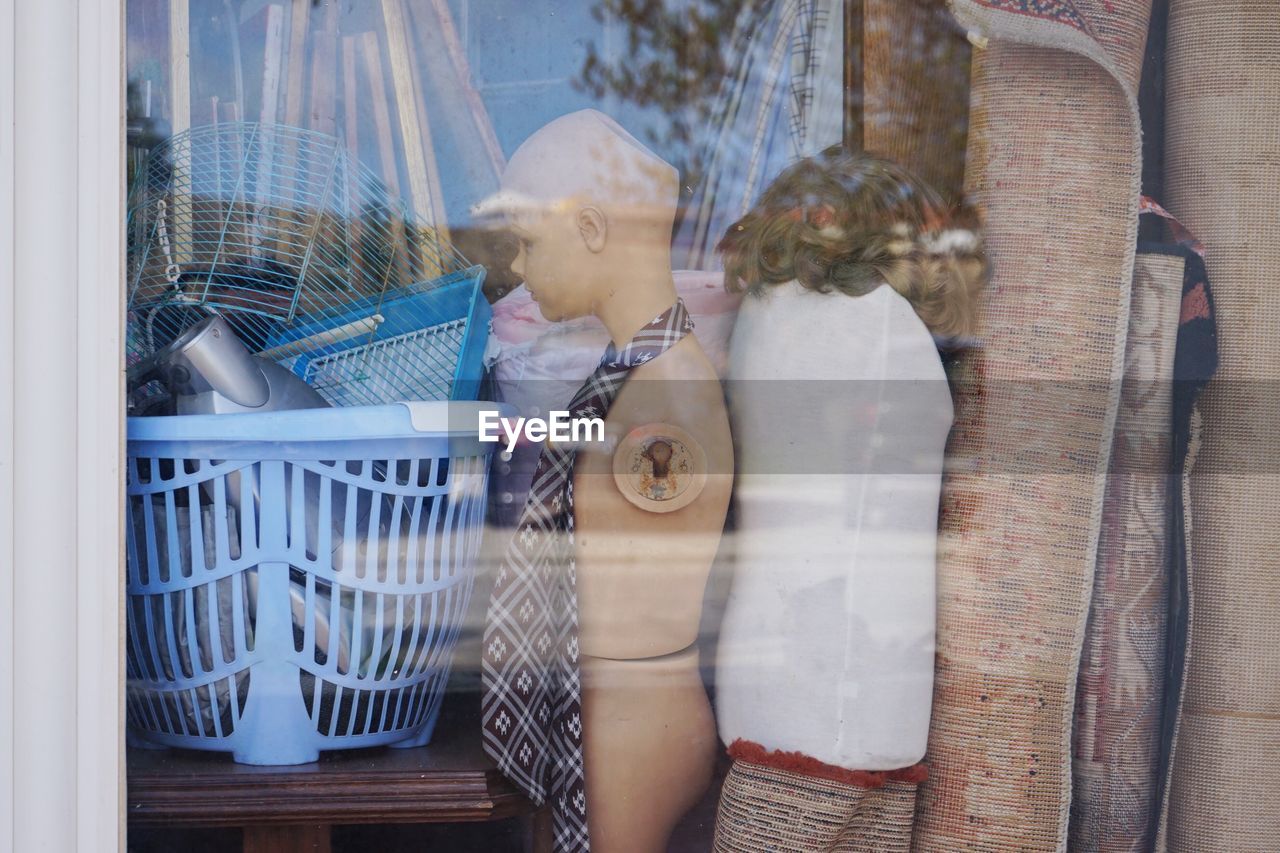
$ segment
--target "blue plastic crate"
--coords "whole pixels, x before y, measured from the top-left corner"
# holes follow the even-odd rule
[[[373,405],[410,400],[475,400],[481,380],[491,309],[482,292],[484,267],[475,266],[428,283],[390,293],[382,298],[366,298],[344,306],[342,311],[320,318],[306,318],[270,338],[260,355],[275,359],[311,385],[334,406]]]
[[[491,444],[478,442],[478,412],[491,404],[438,402],[274,413],[129,419],[127,487],[127,715],[133,734],[150,744],[232,752],[236,761],[252,764],[295,764],[316,760],[319,751],[390,744],[419,746],[430,740],[471,592],[484,512]]]

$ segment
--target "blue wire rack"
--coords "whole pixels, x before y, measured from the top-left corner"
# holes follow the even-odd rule
[[[420,220],[369,170],[350,158],[338,138],[284,125],[226,123],[193,128],[153,148],[130,193],[128,236],[128,358],[132,362],[152,354],[209,312],[222,313],[250,349],[293,366],[306,365],[305,377],[336,405],[376,404],[405,399],[465,399],[476,393],[489,308],[480,293],[484,269],[472,265],[431,226]]]

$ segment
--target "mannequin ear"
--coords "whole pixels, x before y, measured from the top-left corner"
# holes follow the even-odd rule
[[[603,251],[607,241],[607,221],[603,212],[596,207],[588,206],[580,209],[577,214],[576,224],[586,247],[595,254]]]

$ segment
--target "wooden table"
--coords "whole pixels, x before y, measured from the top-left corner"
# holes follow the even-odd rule
[[[131,749],[127,751],[128,819],[131,826],[178,827],[243,827],[245,853],[329,853],[331,828],[335,824],[437,823],[526,818],[532,831],[533,805],[502,777],[481,750],[478,728],[443,719],[430,746],[413,749],[385,748],[324,753],[318,762],[299,766],[265,767],[235,764],[227,754],[186,751]]]

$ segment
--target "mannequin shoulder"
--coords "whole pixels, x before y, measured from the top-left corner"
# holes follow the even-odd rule
[[[705,437],[709,440],[728,440],[728,424],[723,389],[715,370],[696,339],[690,334],[659,357],[634,369],[610,412],[609,420],[628,430],[654,422],[674,424],[686,430],[695,438]]]
[[[698,340],[694,335],[688,334],[658,357],[637,367],[632,371],[630,379],[636,381],[685,381],[716,380],[718,375]]]
[[[944,381],[945,373],[935,339],[908,300],[887,286],[883,286],[879,289],[884,292],[886,314],[885,318],[886,378]]]

